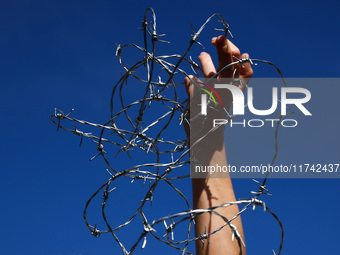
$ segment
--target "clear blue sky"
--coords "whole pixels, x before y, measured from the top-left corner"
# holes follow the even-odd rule
[[[146,8],[152,6],[156,11],[159,33],[167,33],[166,39],[172,42],[168,53],[183,53],[191,34],[190,23],[197,29],[212,13],[221,13],[230,25],[235,38],[235,42],[241,50],[249,52],[251,57],[269,60],[278,65],[286,77],[339,77],[340,66],[337,59],[340,54],[339,45],[339,2],[334,0],[316,1],[241,1],[118,1],[25,1],[0,1],[0,68],[1,152],[0,184],[1,254],[67,255],[122,254],[119,247],[109,235],[96,239],[90,235],[83,222],[82,214],[87,199],[107,178],[104,163],[100,160],[92,162],[87,161],[97,152],[94,144],[86,140],[79,149],[79,137],[60,131],[48,120],[56,107],[65,111],[75,107],[74,117],[101,123],[107,120],[109,113],[109,102],[112,86],[119,78],[122,70],[117,63],[113,42],[143,44],[139,29]],[[286,235],[283,254],[320,254],[337,249],[339,222],[339,179],[269,179],[268,186],[274,197],[266,200],[268,206],[275,211],[283,223]],[[334,86],[323,88],[321,83],[314,91],[311,107],[314,116],[302,122],[301,128],[280,133],[281,146],[278,162],[295,163],[339,163],[339,148],[340,136],[338,132],[339,87]],[[277,251],[280,233],[275,221],[258,209],[243,217],[249,254],[271,254],[272,248]],[[250,158],[271,159],[273,139],[268,139],[268,144],[258,144],[255,137],[246,150]],[[249,180],[234,180],[237,198],[248,197],[248,191],[257,187]],[[175,254],[173,250],[154,242],[149,242],[144,254]],[[137,202],[135,186],[130,186],[116,202],[128,204],[123,208],[131,208],[128,203]],[[169,208],[180,211],[185,209],[169,196],[169,201],[161,203],[159,209],[167,215]],[[236,146],[227,154],[230,160],[240,160],[239,144],[243,142],[232,137],[230,143]],[[276,73],[269,67],[258,67],[255,71],[256,77],[276,77]],[[118,225],[126,216],[126,212],[122,210],[113,212]],[[130,228],[128,232],[122,233],[122,239],[126,240],[141,229]],[[179,185],[190,195],[190,180]],[[217,35],[210,30],[202,40],[207,46],[211,35]],[[197,46],[191,54],[195,59],[200,50]],[[118,162],[117,167],[124,168],[124,162]],[[94,218],[98,215],[94,211],[90,213]],[[136,254],[143,254],[138,247]]]

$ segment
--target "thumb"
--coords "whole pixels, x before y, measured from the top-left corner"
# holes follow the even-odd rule
[[[187,78],[186,76],[184,81],[186,90],[189,100],[191,100],[194,96],[195,91],[195,87],[194,83],[199,84],[199,79],[193,76],[194,75],[189,75]]]

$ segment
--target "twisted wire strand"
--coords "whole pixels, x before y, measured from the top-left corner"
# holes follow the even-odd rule
[[[251,191],[252,197],[248,199],[243,199],[233,202],[228,202],[206,209],[192,209],[189,201],[183,192],[174,184],[177,180],[187,178],[191,175],[181,173],[177,170],[186,166],[193,161],[189,157],[189,152],[211,133],[219,129],[221,125],[216,126],[200,137],[189,148],[187,139],[173,140],[160,138],[171,124],[177,121],[181,125],[186,122],[190,127],[190,120],[186,104],[188,99],[180,100],[177,87],[184,86],[183,82],[176,82],[174,77],[189,77],[195,86],[199,86],[181,66],[183,61],[187,63],[195,73],[203,70],[187,55],[194,44],[202,45],[198,40],[205,27],[216,17],[222,25],[223,29],[213,28],[217,31],[223,31],[225,36],[232,35],[226,22],[220,14],[211,15],[196,32],[194,31],[187,48],[182,54],[175,54],[156,56],[156,43],[169,43],[160,39],[165,34],[158,34],[156,28],[156,14],[152,8],[147,8],[142,24],[144,48],[133,43],[124,45],[117,44],[116,57],[125,72],[113,87],[110,102],[110,119],[103,124],[99,124],[70,117],[73,109],[65,115],[62,110],[55,109],[55,113],[49,118],[58,128],[81,137],[80,147],[85,136],[97,144],[97,154],[89,160],[93,160],[99,156],[103,158],[108,168],[109,179],[96,190],[86,203],[83,215],[86,226],[94,237],[98,237],[102,234],[110,233],[121,249],[124,255],[132,254],[138,246],[144,248],[147,242],[147,237],[151,237],[179,251],[183,254],[193,254],[188,249],[189,244],[198,240],[202,241],[202,246],[209,241],[209,237],[224,228],[229,227],[237,241],[242,255],[241,246],[246,246],[232,221],[250,208],[262,207],[277,221],[281,229],[281,239],[277,254],[281,254],[284,235],[283,226],[277,215],[266,206],[264,201],[258,199],[262,195],[271,195],[266,187],[269,171],[262,182],[252,180],[259,185],[258,192]],[[113,227],[109,215],[105,210],[110,196],[114,196],[115,187],[111,187],[122,178],[129,178],[132,184],[135,180],[143,180],[143,186],[147,180],[150,184],[140,204],[128,220]],[[183,200],[186,206],[186,210],[149,221],[144,208],[148,201],[152,204],[153,197],[159,183],[165,184]],[[118,149],[115,157],[124,152],[129,156],[136,149],[155,157],[154,162],[139,164],[119,171],[111,164],[112,160],[103,148],[108,145]],[[195,217],[205,213],[213,214],[223,219],[224,224],[211,232],[200,233],[194,236],[192,229],[195,224]],[[117,231],[131,224],[138,215],[142,218],[143,230],[129,250],[118,237]],[[90,224],[88,220],[88,210],[94,198],[102,194],[101,214],[106,226],[106,230],[99,230],[96,224]],[[125,102],[123,91],[128,83],[128,79],[133,79],[144,86],[143,98],[130,102]],[[265,60],[245,58],[247,59],[238,59],[219,70],[210,80],[217,77],[223,71],[235,65],[247,63],[254,65],[260,63],[272,66],[276,69],[282,80],[283,86],[287,86],[281,72],[277,66],[270,62]],[[160,101],[168,110],[149,123],[145,123],[146,108]],[[145,56],[129,68],[122,59],[123,51],[128,48],[134,48]],[[230,206],[235,204],[244,206],[233,218],[229,219],[218,213],[216,209]],[[67,127],[63,124],[65,121],[95,128],[100,130],[99,135],[95,135],[77,129],[76,125],[72,128]],[[186,238],[182,240],[174,240],[175,228],[184,223],[188,223]],[[274,137],[275,143],[274,155],[270,166],[274,165],[278,152],[278,132],[282,116],[279,115]],[[158,82],[154,80],[156,64],[169,76],[164,83],[159,75]],[[141,67],[146,67],[147,80],[136,74]],[[155,228],[163,224],[165,234],[161,237],[157,235]],[[153,136],[148,135],[158,126],[157,134]],[[162,162],[164,156],[170,156],[171,161]],[[229,120],[235,117],[226,111]],[[172,97],[170,98],[167,89],[172,89]],[[137,113],[137,117],[133,118],[130,112]],[[123,117],[125,118],[124,125],[120,122]],[[151,47],[149,43],[148,38],[151,38]],[[172,60],[177,62],[175,64],[170,62]],[[105,131],[112,132],[106,135]],[[129,124],[129,128],[124,127]],[[151,20],[147,17],[151,16]]]

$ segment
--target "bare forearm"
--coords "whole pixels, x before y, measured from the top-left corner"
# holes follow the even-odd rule
[[[223,173],[223,176],[218,176],[196,179],[192,179],[193,199],[195,209],[205,209],[223,204],[229,202],[235,202],[235,197],[231,179]],[[200,240],[197,241],[196,246],[196,251],[197,255],[205,255],[212,254],[216,255],[223,254],[240,254],[240,247],[235,237],[233,242],[231,228],[227,225],[221,230],[212,235],[209,236],[209,245],[206,239],[204,240],[205,244],[202,250],[202,244]],[[200,160],[203,160],[202,164],[209,166],[227,166],[227,161],[223,136],[216,139],[215,143],[209,143],[214,145],[210,148],[211,154]],[[209,213],[205,213],[196,217],[196,235],[204,234],[205,228],[208,234],[216,230],[226,223],[220,216]],[[239,211],[237,204],[231,206],[219,208],[215,210],[229,220],[233,218]],[[231,222],[238,230],[243,240],[244,240],[243,230],[240,216]],[[242,247],[242,254],[245,254],[245,249]]]

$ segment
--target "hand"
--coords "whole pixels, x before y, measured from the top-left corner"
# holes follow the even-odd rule
[[[218,70],[220,70],[231,63],[235,62],[239,59],[249,59],[249,54],[244,52],[241,56],[240,50],[231,42],[223,36],[222,36],[212,38],[212,43],[216,48],[218,56]],[[224,70],[218,75],[217,82],[221,81],[224,78],[241,78],[243,82],[248,83],[253,74],[253,71],[249,62],[243,64],[243,67],[239,64],[232,65]],[[203,73],[205,79],[209,79],[216,74],[216,69],[212,60],[211,56],[206,52],[202,52],[199,57],[199,59]],[[185,83],[186,89],[191,105],[200,105],[200,98],[196,97],[194,98],[195,93],[197,89],[195,85],[191,81],[195,81],[198,86],[204,87],[203,83],[197,78],[192,76],[188,76],[191,78],[185,77]],[[223,89],[216,89],[224,106],[231,105],[232,99],[231,95]],[[219,111],[219,113],[212,111],[206,115],[211,119],[214,118],[225,118],[223,111]],[[190,116],[195,116],[199,113],[199,109],[195,109],[194,112],[191,108]],[[187,124],[185,126],[185,130],[189,138],[190,129]],[[244,86],[240,85],[240,89],[244,89]],[[198,100],[197,103],[192,100]],[[233,58],[236,57],[237,59]]]

